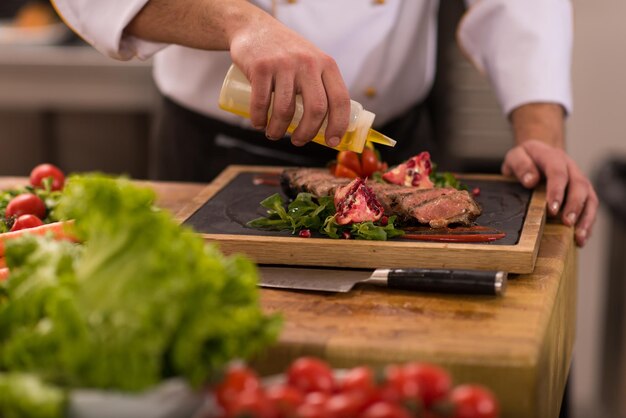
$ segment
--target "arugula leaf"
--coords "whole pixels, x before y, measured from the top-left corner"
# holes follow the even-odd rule
[[[317,198],[309,193],[299,193],[295,199],[285,207],[286,203],[284,198],[277,193],[263,200],[260,205],[267,209],[268,216],[255,219],[247,223],[249,227],[274,230],[291,230],[293,234],[303,229],[313,229],[328,237],[336,239],[341,238],[344,231],[349,231],[352,237],[358,239],[383,240],[404,234],[402,230],[396,229],[393,224],[395,216],[390,217],[386,226],[377,225],[372,222],[365,222],[346,225],[340,225],[336,223],[334,202],[332,197],[328,196]]]
[[[386,225],[384,226],[370,221],[350,224],[346,225],[338,225],[334,216],[329,216],[325,221],[322,232],[332,238],[340,238],[344,231],[348,231],[353,238],[367,240],[384,240],[403,235],[405,231],[395,228],[394,224],[396,216],[389,217]]]
[[[429,176],[435,187],[449,187],[454,188],[460,190],[466,190],[467,186],[463,185],[456,177],[453,173],[449,172],[437,172],[437,166],[435,163],[431,163],[432,165],[432,170]]]
[[[297,197],[285,207],[286,203],[284,198],[280,194],[276,193],[263,200],[260,204],[267,209],[267,217],[258,218],[248,222],[247,225],[254,228],[278,230],[291,230],[293,234],[302,229],[310,229],[319,230],[323,225],[323,221],[330,213],[334,214],[335,210],[332,197],[323,197],[318,199],[309,193],[299,193]]]

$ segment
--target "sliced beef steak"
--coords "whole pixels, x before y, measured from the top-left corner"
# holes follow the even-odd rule
[[[481,209],[468,192],[451,188],[442,188],[420,189],[392,184],[372,183],[368,184],[383,207],[387,216],[397,215],[400,221],[406,223],[416,222],[429,225],[434,228],[441,228],[451,224],[457,224],[470,225],[481,213]],[[289,196],[294,197],[300,192],[308,192],[316,196],[333,196],[338,188],[347,185],[350,179],[336,178],[325,169],[298,168],[284,170],[280,181],[285,191]]]

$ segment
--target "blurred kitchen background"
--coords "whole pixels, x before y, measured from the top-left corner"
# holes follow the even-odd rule
[[[0,0],[0,175],[27,175],[32,167],[41,162],[54,162],[67,172],[91,170],[127,174],[135,178],[147,178],[151,131],[159,98],[151,77],[151,62],[118,62],[102,56],[85,44],[62,24],[46,1]],[[579,254],[579,281],[578,330],[572,370],[571,405],[575,418],[626,417],[626,340],[626,216],[625,187],[618,180],[625,175],[626,143],[625,121],[626,81],[624,75],[626,64],[626,0],[573,0],[575,11],[575,49],[573,70],[575,110],[568,122],[568,148],[571,155],[594,180],[605,200],[590,242]],[[454,27],[462,11],[462,0],[444,0],[441,7],[439,74],[431,101],[436,136],[448,149],[447,161],[467,171],[493,171],[512,142],[508,127],[485,80],[461,56],[454,40]]]

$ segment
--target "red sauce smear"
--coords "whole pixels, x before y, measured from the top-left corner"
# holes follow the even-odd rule
[[[252,181],[254,185],[280,186],[280,175],[275,173],[267,173],[265,174],[255,174]]]
[[[469,227],[445,228],[435,230],[427,227],[404,227],[405,234],[400,238],[414,240],[434,242],[490,242],[504,238],[507,233],[485,226],[476,225]]]

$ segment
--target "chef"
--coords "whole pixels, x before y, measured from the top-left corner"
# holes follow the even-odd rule
[[[157,179],[208,181],[228,163],[318,165],[334,157],[331,149],[315,145],[303,146],[313,138],[327,115],[326,143],[336,145],[347,128],[350,97],[376,114],[376,127],[398,141],[392,164],[422,150],[423,145],[416,140],[413,120],[432,84],[435,72],[437,0],[52,0],[59,13],[74,30],[102,53],[121,60],[154,58],[154,79],[164,99],[154,150]],[[570,70],[572,39],[572,7],[569,0],[466,0],[468,11],[457,28],[460,45],[469,59],[489,77],[503,110],[511,122],[516,144],[506,155],[501,172],[515,176],[525,187],[534,187],[544,176],[547,180],[548,211],[553,215],[560,215],[566,225],[574,225],[576,242],[583,246],[590,235],[599,203],[591,183],[564,150],[564,118],[572,109]],[[226,71],[233,61],[246,74],[252,85],[251,120],[246,120],[217,108],[219,91]],[[293,114],[295,94],[302,95],[305,114],[290,140],[282,140]]]

